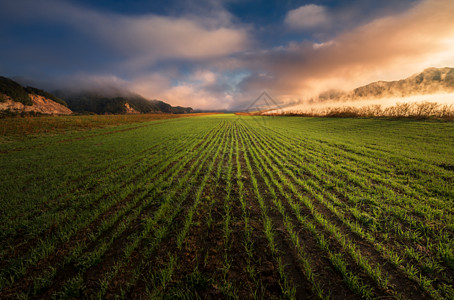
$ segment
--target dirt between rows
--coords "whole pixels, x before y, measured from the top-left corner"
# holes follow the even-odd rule
[[[50,272],[53,268],[57,268],[57,273],[53,281],[50,286],[40,291],[35,291],[40,295],[39,299],[46,296],[50,297],[67,279],[77,276],[78,270],[77,266],[72,263],[64,263],[65,256],[69,254],[77,245],[89,243],[86,247],[86,252],[93,248],[109,235],[109,233],[121,223],[119,219],[109,230],[105,232],[95,241],[88,243],[88,239],[91,233],[96,232],[104,220],[112,216],[120,210],[136,195],[140,192],[140,189],[130,192],[126,198],[114,204],[103,213],[95,219],[87,226],[75,233],[70,240],[57,246],[58,251],[51,254],[27,269],[25,276],[15,282],[12,286],[4,288],[0,293],[0,298],[8,298],[22,291],[33,289],[34,280],[44,272]],[[38,237],[27,243],[32,243],[36,240],[52,236],[52,232],[46,231],[44,236]],[[199,148],[207,141],[205,139],[193,147],[194,149]],[[116,261],[121,254],[118,250],[115,255],[109,255]],[[135,232],[136,227],[132,226],[124,232],[129,233]],[[172,167],[178,161],[172,161],[169,165],[161,174]],[[128,181],[123,183],[123,186],[138,179],[137,175]],[[145,171],[146,173],[152,170],[154,166],[150,165]],[[215,132],[214,128],[208,132],[206,136],[209,136]],[[105,200],[109,198],[109,194],[104,194],[103,199]],[[141,204],[140,200],[135,207]],[[183,147],[181,151],[187,151]],[[126,233],[123,237],[127,237]]]
[[[252,149],[263,149],[266,153],[272,145],[260,142],[260,135],[236,123],[231,127],[222,126],[205,134],[205,139],[191,149],[180,149],[190,155],[189,160],[176,159],[152,180],[167,174],[160,185],[149,191],[95,240],[90,241],[89,236],[100,228],[103,221],[119,212],[141,191],[139,187],[127,197],[114,204],[91,223],[74,234],[71,241],[64,243],[47,257],[28,269],[26,275],[11,286],[0,291],[0,299],[16,298],[22,292],[31,291],[36,279],[46,271],[55,270],[56,274],[46,287],[31,294],[31,298],[50,299],[69,287],[67,281],[80,275],[83,282],[68,296],[76,298],[95,298],[103,288],[102,298],[109,299],[120,297],[132,299],[162,298],[243,299],[280,299],[288,297],[285,293],[288,287],[297,299],[318,299],[315,287],[305,271],[300,253],[304,254],[314,275],[314,280],[331,299],[357,299],[361,298],[346,282],[342,275],[332,264],[328,253],[322,250],[316,235],[305,228],[291,204],[295,204],[300,215],[316,225],[316,232],[324,235],[332,253],[341,253],[349,270],[360,278],[361,282],[368,285],[379,298],[393,298],[395,292],[408,299],[430,299],[429,295],[405,276],[401,270],[389,264],[372,245],[355,234],[327,207],[285,172],[279,182],[283,187],[281,191],[272,180],[278,177],[273,166],[295,162],[280,150],[268,159],[260,158]],[[299,195],[311,200],[316,211],[357,246],[358,251],[374,266],[378,266],[389,275],[392,281],[388,289],[382,288],[359,266],[348,252],[314,216],[313,212],[301,202]],[[78,244],[85,243],[81,255],[95,251],[106,241],[112,241],[96,263],[84,269],[73,261],[65,262],[66,258]],[[183,231],[188,215],[193,206],[195,211],[181,248],[177,247],[179,234]],[[274,241],[277,251],[273,252],[265,232],[265,217],[272,223]],[[167,214],[158,218],[156,214],[164,199],[168,199],[171,205]],[[295,249],[285,219],[292,225],[302,249]],[[125,249],[137,237],[139,241],[129,257],[125,257]],[[210,145],[211,140],[216,134],[216,129],[223,133],[218,141]],[[153,221],[154,227],[144,236],[147,221]],[[170,174],[169,170],[177,165],[182,167],[178,174]],[[121,226],[128,216],[134,216],[123,230]],[[220,145],[222,150],[213,162],[213,156]],[[201,195],[198,207],[194,206],[199,190]],[[232,141],[238,141],[239,153],[237,158],[235,145]],[[284,213],[278,211],[277,203],[282,203]],[[186,175],[190,176],[189,182],[180,182]],[[297,194],[293,194],[290,184],[296,186]],[[259,195],[263,200],[264,208],[258,203]],[[280,262],[285,276],[280,276]],[[244,199],[245,207],[243,211],[240,198]],[[152,171],[155,165],[150,165],[146,172]],[[309,180],[309,174],[298,175]],[[253,185],[253,178],[257,181],[258,189]],[[250,173],[247,161],[253,166]],[[311,180],[318,182],[316,177],[312,175]],[[245,189],[240,190],[240,181]]]
[[[314,199],[313,203],[327,218],[335,224],[344,235],[353,241],[358,248],[369,261],[376,265],[381,266],[383,271],[390,277],[390,288],[397,292],[412,298],[430,298],[430,295],[425,291],[413,280],[409,279],[401,267],[397,267],[392,264],[369,242],[357,234],[351,231],[343,221],[326,207]],[[401,239],[393,232],[388,232],[389,239],[385,241],[379,233],[374,233],[377,242],[382,244],[387,249],[398,249],[406,246],[417,249],[420,253],[421,245],[408,240],[404,240],[395,245],[393,242]],[[441,272],[430,273],[422,272],[425,276],[434,281],[434,286],[438,286],[445,283],[450,284],[445,278],[452,278],[453,271],[448,267]],[[341,176],[317,163],[318,170],[322,170],[330,176],[339,180],[343,180],[348,185],[358,189],[363,189],[360,185],[349,181],[345,176]],[[347,207],[352,205],[344,195],[328,188],[329,189],[317,190],[321,195],[326,196],[334,195],[340,202],[344,203]],[[323,188],[324,184],[320,179],[309,172],[305,172],[303,177],[319,183]],[[299,160],[304,158],[285,158],[286,163],[295,166],[300,164]],[[352,214],[348,212],[343,212],[345,218],[353,222],[356,220]],[[418,262],[407,258],[404,263],[412,265],[418,265]],[[408,225],[399,220],[399,224],[406,230],[412,230]],[[288,178],[287,179],[297,186],[298,184]],[[274,161],[278,160],[276,156],[271,157]],[[301,193],[308,192],[301,188]],[[363,226],[364,231],[368,231],[367,227]],[[427,242],[424,238],[421,243],[423,244]]]

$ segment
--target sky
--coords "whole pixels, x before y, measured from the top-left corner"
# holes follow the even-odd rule
[[[378,80],[399,80],[430,67],[454,67],[454,0],[321,0],[305,1],[283,0],[270,1],[248,0],[95,0],[0,0],[0,75],[25,80],[47,90],[60,89],[108,89],[114,87],[131,91],[150,99],[160,99],[173,105],[190,106],[197,109],[239,109],[247,107],[264,90],[282,103],[296,102],[308,99],[328,89],[348,90]]]

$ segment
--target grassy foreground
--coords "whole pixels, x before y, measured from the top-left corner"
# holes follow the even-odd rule
[[[123,124],[84,131],[68,129],[50,134],[37,130],[33,136],[20,138],[4,133],[0,148],[0,298],[198,298],[318,298],[351,299],[361,298],[454,299],[454,123],[432,121],[361,119],[342,119],[214,115]]]

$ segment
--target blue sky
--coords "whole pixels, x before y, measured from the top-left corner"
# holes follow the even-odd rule
[[[316,1],[203,0],[131,1],[107,0],[90,1],[86,0],[0,0],[0,40],[0,75],[25,78],[39,87],[48,88],[108,88],[114,86],[126,89],[152,99],[158,98],[173,104],[205,109],[240,108],[265,90],[283,102],[293,102],[309,98],[326,89],[335,88],[347,89],[376,80],[398,79],[431,66],[453,66],[454,24],[454,1],[448,0]]]

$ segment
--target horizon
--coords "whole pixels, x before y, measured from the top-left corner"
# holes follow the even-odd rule
[[[125,3],[108,0],[93,2],[87,0],[69,1],[43,0],[39,4],[29,0],[14,1],[0,0],[2,7],[0,14],[0,37],[4,42],[1,50],[0,75],[14,78],[18,77],[39,88],[51,89],[73,87],[99,89],[112,87],[138,94],[149,99],[160,99],[174,106],[192,107],[199,110],[222,110],[235,111],[245,107],[264,90],[283,103],[294,103],[307,100],[328,89],[348,90],[376,81],[389,81],[403,79],[430,67],[451,67],[454,60],[452,49],[454,45],[454,2],[447,0],[417,0],[391,1],[300,1],[268,1],[264,3],[253,0],[155,1],[151,3],[141,0]]]

